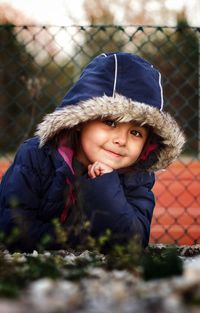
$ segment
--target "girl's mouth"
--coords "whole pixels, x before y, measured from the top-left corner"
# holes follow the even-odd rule
[[[104,148],[105,151],[112,155],[116,157],[122,157],[123,155],[115,152],[111,150],[105,149]]]

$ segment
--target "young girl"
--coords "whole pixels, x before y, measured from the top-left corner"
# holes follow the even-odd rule
[[[61,227],[68,233],[68,243],[76,247],[84,237],[84,221],[89,221],[89,234],[95,238],[101,236],[109,229],[111,234],[110,243],[125,243],[136,235],[145,247],[149,242],[150,226],[155,203],[153,194],[151,190],[154,184],[154,172],[167,167],[181,152],[185,140],[181,131],[174,119],[167,113],[163,112],[163,97],[160,73],[147,61],[133,54],[119,52],[99,55],[85,68],[79,79],[65,96],[59,107],[53,113],[46,115],[42,123],[38,125],[36,136],[26,141],[19,147],[13,163],[4,176],[0,188],[0,228],[4,244],[11,250],[31,251],[38,248],[47,237],[45,249],[58,249],[62,248],[57,236],[55,219],[59,219]],[[8,240],[14,231],[14,236],[12,240]],[[74,231],[68,232],[73,226]]]

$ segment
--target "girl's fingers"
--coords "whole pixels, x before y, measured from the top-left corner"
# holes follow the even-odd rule
[[[94,177],[100,176],[101,173],[100,164],[97,162],[94,163],[88,166],[88,173],[91,178],[96,178]]]
[[[90,178],[95,178],[96,177],[95,168],[95,163],[88,166],[88,174]]]
[[[100,176],[106,173],[112,172],[114,170],[108,166],[107,165],[97,161],[95,162],[94,163],[89,165],[88,168],[88,174],[90,178],[94,178],[98,176]]]
[[[94,172],[96,176],[100,176],[101,172],[101,167],[99,163],[97,162],[95,162],[94,167]]]
[[[95,177],[100,176],[101,172],[100,166],[99,162],[95,162],[93,165],[93,169],[92,167]]]

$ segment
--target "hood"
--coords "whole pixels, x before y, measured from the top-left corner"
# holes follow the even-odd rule
[[[42,146],[62,130],[68,128],[72,128],[80,123],[99,118],[104,118],[108,117],[123,122],[135,121],[142,125],[149,125],[155,134],[162,138],[162,144],[156,152],[156,160],[149,166],[148,170],[153,171],[164,169],[176,159],[181,153],[185,140],[183,133],[174,118],[168,113],[163,111],[163,93],[161,83],[161,76],[158,70],[151,64],[145,60],[133,54],[119,52],[117,53],[102,54],[94,59],[83,71],[79,79],[67,93],[58,107],[53,113],[47,114],[42,122],[38,125],[36,133],[40,140],[40,146]]]

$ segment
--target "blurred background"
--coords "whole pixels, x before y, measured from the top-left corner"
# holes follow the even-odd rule
[[[96,55],[103,52],[120,51],[135,53],[145,58],[159,68],[162,74],[164,91],[165,109],[173,115],[184,130],[187,137],[187,143],[183,153],[179,159],[165,171],[157,173],[157,181],[154,190],[157,202],[152,224],[151,243],[166,243],[189,244],[200,243],[200,155],[199,76],[199,65],[200,1],[196,0],[114,0],[102,0],[94,1],[88,0],[32,1],[10,0],[0,2],[0,155],[0,180],[13,158],[17,147],[24,140],[34,134],[35,128],[45,114],[53,111],[67,91],[76,80],[84,66]]]

